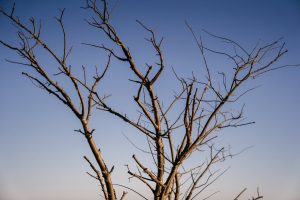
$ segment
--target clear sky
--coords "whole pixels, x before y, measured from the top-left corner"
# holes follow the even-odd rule
[[[89,167],[82,158],[83,155],[91,155],[82,135],[73,132],[81,126],[71,112],[55,99],[32,85],[30,81],[21,75],[22,67],[6,63],[5,59],[17,59],[15,54],[1,46],[0,53],[0,200],[70,200],[97,199],[97,183],[85,174]],[[144,39],[146,32],[137,25],[134,20],[138,19],[155,30],[157,34],[165,38],[163,47],[167,68],[158,91],[167,97],[175,87],[170,74],[172,65],[181,76],[190,76],[193,70],[201,78],[201,65],[199,53],[190,33],[185,24],[185,20],[191,25],[197,35],[203,34],[205,43],[214,47],[217,43],[206,37],[202,29],[233,39],[249,50],[259,41],[268,42],[283,37],[289,52],[281,62],[288,64],[300,63],[300,0],[209,0],[163,1],[153,0],[149,1],[119,0],[112,3],[116,5],[112,15],[112,21],[140,64],[152,61],[154,56]],[[247,87],[263,85],[242,98],[240,103],[246,103],[245,114],[249,120],[257,121],[254,125],[225,131],[221,137],[224,144],[232,146],[233,151],[237,152],[248,146],[254,147],[224,163],[219,168],[231,168],[210,190],[221,190],[213,199],[231,199],[245,187],[249,190],[245,196],[245,200],[259,188],[266,199],[279,200],[300,200],[300,134],[299,130],[300,120],[300,68],[286,68],[265,75],[251,82]],[[80,8],[85,2],[80,0],[51,0],[46,1],[30,0],[16,0],[16,12],[22,20],[34,16],[41,18],[43,25],[42,35],[51,46],[60,52],[61,34],[53,17],[57,14],[59,8],[66,8],[65,23],[70,42],[74,47],[70,63],[76,67],[102,65],[104,56],[99,51],[83,46],[80,42],[105,42],[103,35],[87,26],[83,19],[89,17],[88,12]],[[143,143],[143,138],[139,138],[136,132],[121,122],[106,114],[95,114],[92,124],[96,129],[95,137],[110,165],[116,165],[114,177],[117,183],[128,183],[125,164],[133,164],[130,159],[133,152],[138,151],[125,139],[124,134],[134,141]],[[124,66],[114,62],[105,80],[101,89],[112,95],[110,102],[125,112],[133,113],[130,97],[135,94],[135,89],[127,80],[131,75]],[[0,16],[0,39],[15,42],[14,30],[10,23]],[[0,6],[9,9],[13,2],[9,0],[0,0]],[[216,70],[222,70],[222,62],[215,58],[211,62],[216,64]],[[49,65],[53,62],[41,53],[42,62]],[[133,195],[132,199],[138,198]]]

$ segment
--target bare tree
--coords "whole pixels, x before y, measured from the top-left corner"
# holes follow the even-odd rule
[[[67,45],[67,37],[64,26],[63,21],[64,10],[61,11],[59,16],[56,19],[63,33],[63,55],[59,55],[44,42],[40,36],[41,30],[41,23],[38,23],[35,18],[30,18],[31,27],[28,27],[22,23],[18,17],[14,15],[15,5],[14,5],[10,13],[7,12],[2,9],[0,11],[2,14],[11,20],[18,30],[19,46],[15,46],[7,43],[1,40],[0,43],[6,47],[16,52],[20,57],[24,59],[24,62],[8,61],[9,62],[22,65],[30,68],[34,70],[35,74],[24,72],[22,74],[29,78],[34,84],[43,90],[54,96],[71,110],[76,118],[80,121],[82,128],[75,131],[83,134],[93,154],[99,168],[99,170],[94,167],[87,157],[84,157],[95,171],[99,180],[105,199],[116,199],[115,193],[111,178],[111,170],[109,170],[103,158],[101,151],[98,147],[93,138],[94,129],[90,128],[89,123],[94,105],[93,97],[96,87],[104,76],[110,64],[111,54],[109,54],[107,63],[102,73],[95,72],[95,76],[93,78],[93,82],[91,86],[87,85],[84,67],[83,70],[84,77],[82,81],[72,73],[72,67],[67,64],[69,55],[71,51]],[[38,47],[44,48],[50,58],[54,58],[58,65],[57,73],[53,76],[45,70],[47,68],[42,65],[35,55],[35,52]],[[76,91],[77,96],[72,98],[70,94],[55,80],[55,76],[64,75],[72,84],[73,89]],[[75,105],[75,101],[79,101],[79,105]],[[87,93],[83,91],[87,89]],[[106,97],[100,98],[102,100]]]
[[[244,121],[243,108],[237,111],[231,109],[240,98],[252,89],[244,91],[240,88],[244,83],[262,74],[285,66],[276,67],[274,64],[286,53],[285,44],[280,39],[262,46],[255,46],[252,50],[248,51],[233,40],[215,35],[205,31],[208,36],[226,43],[236,51],[231,53],[215,50],[203,45],[202,39],[197,37],[191,27],[187,25],[199,49],[206,73],[206,78],[200,81],[194,76],[188,79],[180,77],[174,70],[175,76],[181,88],[169,103],[157,94],[155,89],[159,79],[165,68],[164,57],[162,49],[163,38],[157,38],[155,32],[139,21],[136,22],[150,35],[147,40],[154,50],[158,60],[143,67],[137,65],[129,48],[122,39],[117,30],[110,21],[110,11],[107,1],[87,0],[83,8],[90,12],[91,18],[87,21],[89,25],[105,34],[113,46],[84,43],[86,45],[107,51],[107,62],[100,74],[96,69],[92,80],[87,81],[86,70],[83,66],[81,77],[73,72],[68,60],[71,50],[67,42],[67,36],[63,21],[64,10],[61,10],[60,14],[56,19],[62,32],[63,42],[62,47],[63,51],[62,56],[51,48],[41,37],[41,23],[34,18],[29,18],[31,26],[27,26],[14,14],[15,6],[8,12],[1,8],[0,13],[10,20],[17,29],[18,45],[14,45],[2,40],[0,42],[3,46],[14,51],[22,58],[23,62],[7,60],[11,63],[23,65],[26,71],[22,74],[27,77],[37,86],[55,97],[73,112],[74,116],[79,120],[82,128],[75,131],[82,134],[86,140],[94,156],[96,165],[84,156],[95,174],[88,174],[99,181],[104,199],[108,200],[125,199],[127,191],[134,192],[144,199],[164,200],[169,199],[184,199],[188,200],[195,199],[208,187],[213,183],[226,171],[214,171],[213,166],[231,156],[229,150],[223,147],[219,148],[213,144],[219,132],[225,128],[244,126],[254,122]],[[137,166],[137,171],[132,170],[131,166],[127,166],[129,176],[138,180],[153,193],[153,197],[146,197],[140,192],[125,185],[114,184],[111,175],[114,169],[109,167],[93,138],[94,131],[89,124],[94,109],[104,112],[108,112],[138,130],[138,132],[146,137],[148,144],[148,149],[142,149],[153,161],[154,165],[148,166],[135,155],[131,156]],[[111,59],[114,59],[127,66],[136,78],[130,80],[133,84],[137,84],[138,88],[133,99],[139,110],[139,117],[135,119],[127,114],[113,108],[106,100],[107,96],[103,95],[97,87],[109,68]],[[215,76],[207,61],[207,54],[214,54],[218,56],[223,56],[231,61],[232,67],[231,73],[222,72],[218,74],[221,82],[215,82]],[[36,52],[43,50],[47,52],[49,58],[54,59],[58,65],[56,74],[52,75],[39,60]],[[203,154],[207,159],[202,163],[196,163],[192,166],[185,163],[194,154]],[[63,77],[72,83],[72,88],[67,88],[76,92],[76,96],[72,96],[57,79]],[[126,189],[118,199],[115,191],[118,185]],[[251,199],[262,199],[261,194],[257,190],[257,196]],[[245,189],[233,199],[239,200]]]

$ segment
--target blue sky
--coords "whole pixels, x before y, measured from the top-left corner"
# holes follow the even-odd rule
[[[0,199],[9,200],[66,200],[97,199],[97,183],[85,174],[89,167],[82,158],[83,155],[91,155],[82,135],[72,132],[80,125],[69,111],[57,100],[35,87],[21,73],[23,68],[5,62],[6,58],[15,60],[16,54],[0,46],[0,129]],[[112,16],[112,22],[130,48],[138,63],[142,66],[147,62],[153,61],[153,52],[144,39],[148,34],[136,24],[136,18],[153,28],[158,35],[165,38],[163,47],[167,68],[163,76],[158,92],[167,98],[177,86],[173,82],[174,78],[170,74],[172,65],[181,76],[190,77],[192,70],[201,78],[201,60],[193,39],[185,24],[187,20],[197,35],[203,35],[204,42],[209,46],[217,47],[218,43],[205,36],[202,29],[233,39],[249,50],[259,41],[265,43],[283,37],[290,52],[279,62],[289,64],[300,63],[300,0],[279,1],[275,0],[237,0],[219,1],[215,0],[159,1],[118,0]],[[250,191],[246,194],[245,199],[255,193],[258,186],[266,199],[281,200],[298,200],[300,196],[299,190],[300,184],[300,147],[299,118],[300,108],[300,68],[286,68],[262,76],[248,84],[244,89],[259,85],[263,85],[242,98],[240,103],[246,103],[245,114],[249,120],[257,121],[254,125],[224,131],[221,142],[225,145],[231,145],[233,150],[237,152],[246,147],[254,147],[222,164],[221,169],[230,166],[230,170],[212,187],[210,191],[221,190],[215,199],[231,199],[245,187]],[[83,19],[89,17],[88,13],[80,8],[85,1],[60,1],[16,0],[16,13],[23,19],[33,16],[41,18],[43,25],[43,37],[54,48],[60,51],[61,39],[58,27],[53,17],[58,13],[58,8],[66,8],[65,21],[70,43],[74,46],[70,63],[76,67],[102,65],[105,61],[105,55],[99,51],[83,46],[80,42],[105,42],[103,35],[87,26]],[[115,182],[128,183],[125,164],[133,164],[130,159],[135,150],[123,135],[127,135],[134,141],[144,144],[143,139],[132,129],[109,115],[96,113],[91,124],[97,129],[95,137],[110,165],[116,165]],[[123,111],[134,115],[133,106],[129,99],[135,92],[135,87],[126,80],[132,76],[126,67],[114,62],[101,88],[105,92],[112,95],[110,102]],[[1,15],[0,20],[0,38],[13,42],[15,41],[13,28]],[[217,56],[211,60],[215,70],[222,70],[222,63]],[[0,5],[8,9],[13,2],[9,0],[0,0]],[[42,62],[50,66],[53,61],[41,54]]]

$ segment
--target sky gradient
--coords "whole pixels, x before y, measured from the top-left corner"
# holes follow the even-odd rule
[[[71,112],[53,97],[33,86],[31,82],[21,75],[22,68],[6,62],[5,59],[19,59],[14,53],[0,45],[0,200],[70,200],[97,199],[98,193],[97,183],[84,173],[90,168],[81,157],[85,155],[92,156],[82,135],[74,132],[80,125]],[[177,87],[171,74],[171,66],[183,77],[190,77],[193,70],[198,77],[203,76],[200,55],[192,36],[185,24],[185,20],[191,25],[197,35],[203,35],[204,43],[212,47],[218,47],[218,42],[212,40],[203,33],[202,28],[215,34],[231,38],[249,50],[259,41],[263,44],[283,37],[289,52],[278,64],[300,64],[300,0],[281,1],[277,0],[230,0],[226,1],[208,0],[168,1],[145,1],[121,0],[111,2],[115,6],[112,16],[112,22],[133,53],[139,65],[144,66],[146,62],[152,62],[154,57],[152,50],[144,39],[148,34],[135,22],[136,18],[154,29],[157,34],[165,38],[163,48],[167,68],[157,92],[168,98]],[[300,135],[299,131],[300,117],[300,68],[287,68],[266,74],[246,85],[245,89],[260,85],[260,87],[243,97],[238,105],[245,103],[245,114],[250,121],[256,121],[254,125],[224,131],[220,137],[223,144],[232,146],[232,150],[237,152],[249,146],[253,147],[222,164],[220,168],[226,168],[230,165],[230,170],[213,185],[210,191],[220,191],[213,199],[232,199],[246,186],[245,199],[250,198],[258,186],[265,199],[280,200],[299,200],[300,196]],[[81,41],[101,43],[106,41],[101,34],[87,25],[83,19],[89,17],[89,13],[79,7],[84,5],[84,1],[53,0],[49,1],[28,0],[24,1],[16,0],[16,14],[23,20],[33,16],[41,19],[43,24],[42,36],[56,51],[61,51],[61,32],[53,17],[57,15],[59,8],[66,8],[65,23],[69,41],[74,47],[69,63],[78,67],[85,66],[104,65],[106,56],[100,51],[81,45]],[[132,164],[131,155],[137,151],[123,135],[127,136],[134,141],[144,145],[144,140],[131,128],[107,114],[95,113],[92,124],[96,129],[95,138],[110,165],[116,165],[114,176],[115,182],[128,183],[125,164]],[[134,108],[130,99],[137,89],[126,80],[133,76],[126,67],[114,61],[101,90],[112,95],[110,102],[123,111],[134,115]],[[0,38],[15,43],[14,28],[2,15],[0,21]],[[215,70],[222,70],[222,60],[216,57],[210,60]],[[9,0],[0,0],[0,5],[8,10],[13,2]],[[48,59],[46,55],[41,53],[41,61],[50,67],[53,61]],[[133,194],[130,199],[139,199]]]

